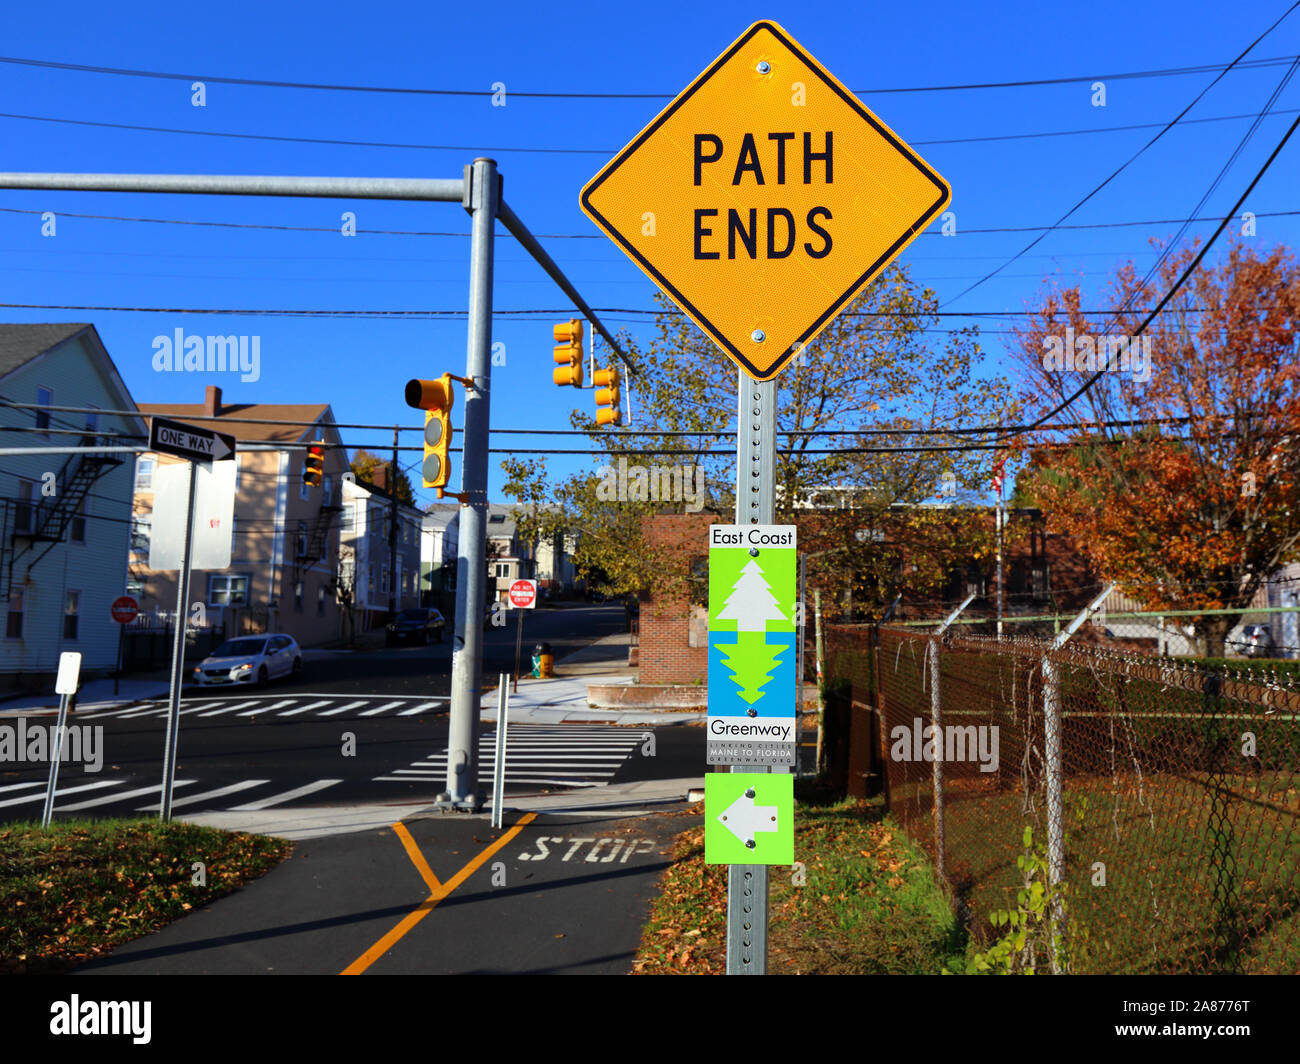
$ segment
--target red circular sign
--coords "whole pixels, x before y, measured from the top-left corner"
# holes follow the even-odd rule
[[[139,608],[137,601],[129,596],[120,596],[112,603],[111,614],[114,621],[120,624],[127,624],[134,620],[138,614]]]
[[[512,607],[519,608],[525,608],[534,607],[536,596],[536,585],[535,581],[522,579],[512,582],[509,591],[509,600]]]

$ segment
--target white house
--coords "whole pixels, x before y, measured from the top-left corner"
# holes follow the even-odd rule
[[[4,457],[0,462],[0,597],[5,619],[0,635],[0,673],[17,685],[19,675],[53,673],[64,650],[81,652],[83,673],[115,669],[120,628],[110,617],[111,603],[126,591],[135,455],[94,449],[84,453],[44,453]],[[87,324],[0,324],[0,446],[30,448],[133,446],[147,442],[147,427],[94,327]],[[58,407],[86,408],[89,412],[61,411]]]
[[[389,616],[390,602],[399,610],[420,605],[422,514],[414,506],[399,502],[397,509],[398,528],[395,572],[390,575],[390,530],[392,515],[392,499],[379,490],[349,479],[343,481],[339,569],[341,582],[351,585],[359,630],[369,629]]]

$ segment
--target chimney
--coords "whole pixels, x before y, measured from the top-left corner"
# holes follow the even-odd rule
[[[210,417],[218,417],[221,413],[221,390],[219,386],[211,385],[206,387],[204,410],[204,415]]]
[[[372,471],[372,483],[375,488],[383,492],[387,493],[388,467],[384,465],[375,467]]]

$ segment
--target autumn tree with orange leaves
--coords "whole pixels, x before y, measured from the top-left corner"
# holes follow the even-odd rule
[[[1141,277],[1131,262],[1118,270],[1107,293],[1108,312],[1083,311],[1079,288],[1052,289],[1019,337],[1017,355],[1028,371],[1025,409],[1047,412],[1066,400],[1095,374],[1097,382],[1049,423],[1069,426],[1066,437],[1041,431],[1020,441],[1031,455],[1018,487],[1092,558],[1101,574],[1150,610],[1231,610],[1190,618],[1202,653],[1221,657],[1226,636],[1276,568],[1300,556],[1300,265],[1291,250],[1279,246],[1262,253],[1236,242],[1214,266],[1199,266],[1137,343],[1123,343],[1191,262],[1194,248],[1170,254],[1151,278]]]

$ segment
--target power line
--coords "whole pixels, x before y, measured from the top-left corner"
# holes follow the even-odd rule
[[[1273,31],[1300,3],[1296,2],[1252,42],[1184,107],[1180,112],[1131,156],[1080,199],[1059,218],[1056,225],[1063,223],[1140,157],[1171,129],[1235,66],[1261,41]],[[1036,237],[1019,252],[948,301],[948,305],[966,295],[995,276],[1019,257],[1042,241],[1053,230],[1049,229]]]
[[[61,217],[141,223],[274,231],[329,233],[339,235],[339,226],[297,226],[281,224],[253,223],[117,215],[64,211],[54,211]],[[1182,224],[1189,221],[1194,223],[1205,219],[1171,218],[1088,223],[963,228],[959,232],[964,235],[1034,232],[1053,230],[1067,231]],[[357,228],[357,234],[451,238],[470,238],[470,232]],[[572,240],[608,240],[603,233],[542,233],[537,235],[539,239]],[[41,216],[50,212],[46,209],[0,207],[0,212]],[[1295,216],[1300,214],[1300,210],[1255,212],[1256,218]],[[944,237],[940,229],[932,227],[919,235]],[[502,239],[514,239],[506,230],[499,230],[496,235]]]
[[[588,155],[607,158],[618,152],[619,148],[593,148],[456,145],[261,134],[233,131],[200,130],[6,112],[0,112],[0,118],[65,125],[212,138],[332,146],[486,154]],[[1086,135],[1160,128],[1165,123],[1137,123],[1117,126],[952,138],[938,138],[910,141],[914,147],[997,142]],[[1247,113],[1185,120],[1181,125],[1199,124],[1258,118],[1258,114]],[[1277,114],[1297,113],[1289,110],[1272,113]]]
[[[205,74],[171,72],[0,56],[0,63],[49,69],[141,78],[304,90],[447,97],[491,98],[497,94],[494,89],[442,89],[292,81]],[[1225,73],[1236,65],[1240,69],[1257,69],[1289,62],[1291,57],[1275,57],[1225,65],[1213,64],[1037,79],[851,90],[858,95],[978,90],[1054,85],[1096,81],[1179,76],[1213,72]],[[677,93],[589,92],[543,92],[508,90],[508,96],[542,99],[673,99]]]
[[[1133,334],[1134,339],[1140,336],[1182,286],[1199,265],[1218,238],[1267,171],[1300,124],[1300,116],[1291,125],[1283,137],[1229,212],[1224,217],[1206,243],[1194,257],[1183,272]],[[1038,419],[1031,428],[1036,428],[1068,407],[1096,383],[1107,372],[1103,369],[1098,371],[1086,381],[1068,398]]]

